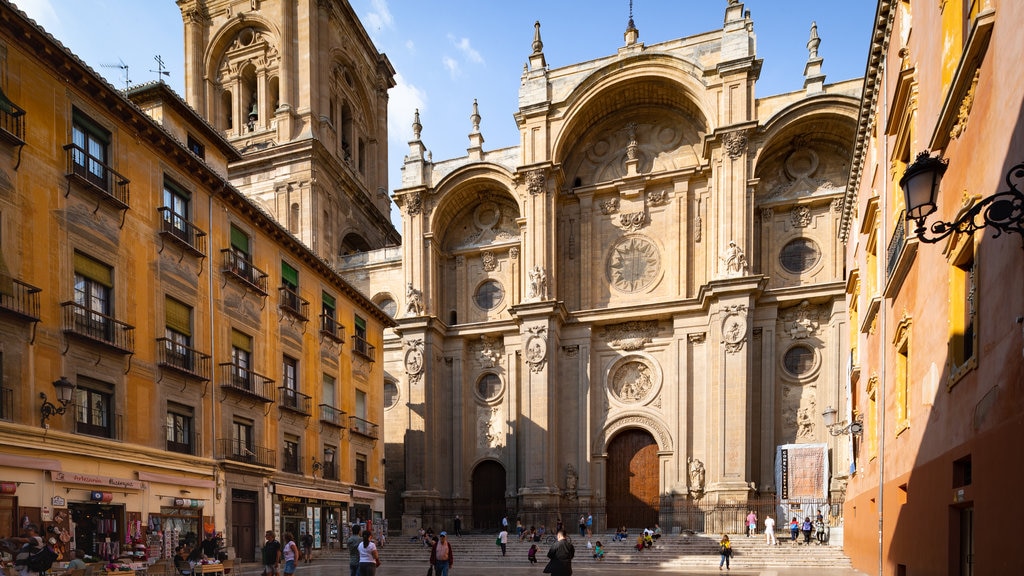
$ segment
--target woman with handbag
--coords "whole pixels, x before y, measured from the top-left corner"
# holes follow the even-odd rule
[[[376,545],[371,540],[372,533],[368,530],[363,530],[362,535],[363,541],[358,545],[359,559],[359,576],[375,576],[376,567],[380,566],[380,561]]]

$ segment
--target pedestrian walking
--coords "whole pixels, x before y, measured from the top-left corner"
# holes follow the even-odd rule
[[[586,537],[586,517],[582,514],[579,519],[579,531],[581,538]]]
[[[506,529],[502,529],[497,538],[497,542],[501,549],[502,556],[506,555],[508,536],[508,532]]]
[[[746,518],[747,532],[747,537],[750,537],[756,534],[757,516],[755,512],[751,510],[748,514]]]
[[[302,560],[306,563],[312,563],[312,555],[314,539],[312,535],[308,531],[301,537],[302,553]]]
[[[797,517],[793,516],[789,526],[791,535],[791,542],[797,542],[799,531],[800,533],[800,524]]]
[[[281,554],[284,564],[284,569],[283,571],[285,576],[291,576],[295,573],[297,560],[299,559],[300,553],[298,546],[295,541],[294,535],[290,532],[284,533],[284,543]]]
[[[362,535],[362,539],[358,546],[360,559],[359,568],[359,576],[375,576],[375,569],[381,564],[375,543],[371,541],[372,533],[368,530],[363,530]]]
[[[528,561],[532,564],[537,564],[536,554],[538,549],[536,544],[531,544],[530,548],[528,551]]]
[[[350,556],[349,562],[350,572],[350,576],[357,576],[359,567],[359,551],[358,547],[362,540],[359,534],[359,525],[353,523],[349,537],[346,539],[345,544]]]
[[[801,524],[801,530],[804,536],[804,544],[809,545],[811,542],[811,537],[813,526],[810,517],[805,517],[805,521]]]
[[[720,564],[719,568],[721,571],[723,564],[727,570],[731,570],[730,565],[730,560],[733,552],[730,540],[727,534],[723,534],[719,543],[720,549]]]
[[[773,546],[778,544],[775,534],[774,527],[775,529],[775,522],[771,515],[767,515],[764,521],[766,541],[767,545]]]
[[[430,564],[434,571],[435,576],[448,576],[449,569],[454,565],[454,557],[452,548],[447,539],[447,531],[442,531],[439,535],[439,540],[431,547]]]
[[[281,561],[281,544],[275,538],[275,533],[268,530],[265,534],[266,541],[263,547],[262,556],[262,560],[264,567],[263,572],[264,576],[277,576],[278,572],[278,567]]]
[[[462,532],[461,530],[462,526],[462,521],[460,515],[456,515],[454,521],[454,530],[455,536],[462,537]]]
[[[559,531],[556,536],[556,540],[551,546],[547,554],[549,561],[543,572],[554,576],[572,576],[572,562],[575,552],[574,546],[566,536],[564,531]]]

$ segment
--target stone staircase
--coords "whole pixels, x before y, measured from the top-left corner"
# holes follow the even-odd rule
[[[718,542],[720,535],[704,534],[663,535],[652,548],[638,552],[635,548],[635,538],[640,530],[629,531],[634,536],[625,542],[613,542],[611,533],[596,535],[591,541],[601,540],[605,550],[604,564],[615,565],[646,566],[664,568],[693,568],[716,569],[720,560]],[[840,533],[833,529],[831,545],[803,545],[790,542],[788,530],[777,546],[767,546],[763,533],[749,538],[743,535],[730,535],[734,548],[733,567],[767,569],[791,567],[824,568],[851,568],[851,562],[843,553]],[[527,565],[527,554],[530,544],[510,535],[506,556],[502,558],[499,546],[495,545],[496,534],[468,534],[461,537],[449,536],[457,565],[480,565],[510,563]],[[430,550],[409,537],[391,536],[381,551],[382,558],[389,562],[427,564]],[[577,550],[574,565],[600,562],[592,558],[593,550],[586,548],[586,540],[577,536],[571,538]],[[538,545],[537,559],[540,565],[546,564],[549,544],[541,541]]]

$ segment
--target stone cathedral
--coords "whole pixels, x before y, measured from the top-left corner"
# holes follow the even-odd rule
[[[520,81],[517,147],[486,151],[478,104],[472,103],[467,156],[438,161],[428,151],[429,121],[416,115],[401,183],[392,195],[402,211],[402,247],[353,257],[345,272],[380,305],[394,312],[400,325],[386,349],[385,432],[387,443],[388,515],[410,531],[419,521],[450,527],[451,511],[462,511],[467,527],[492,527],[511,508],[527,522],[554,524],[553,513],[593,512],[600,527],[656,523],[667,499],[742,503],[755,494],[776,493],[776,448],[792,444],[826,445],[833,473],[823,483],[833,497],[843,493],[852,445],[831,436],[821,420],[827,406],[848,411],[843,257],[838,235],[841,203],[853,150],[862,83],[858,79],[826,85],[816,28],[811,22],[803,91],[754,98],[762,61],[757,58],[753,19],[738,0],[727,2],[722,29],[646,46],[631,18],[618,51],[601,59],[556,68],[548,65],[538,22]]]
[[[243,153],[231,170],[232,181],[342,270],[348,279],[399,322],[376,359],[384,361],[386,513],[392,529],[448,526],[457,512],[466,528],[491,528],[510,510],[530,523],[554,525],[554,516],[593,512],[597,527],[663,523],[666,501],[743,504],[756,495],[777,494],[776,465],[779,446],[821,446],[829,458],[823,490],[840,496],[851,461],[851,439],[831,437],[820,416],[829,407],[848,412],[844,257],[838,234],[842,200],[855,144],[862,81],[825,84],[816,29],[811,22],[802,91],[755,98],[760,69],[752,17],[739,0],[725,3],[722,29],[646,46],[631,18],[622,44],[607,57],[560,67],[549,66],[538,22],[525,54],[515,121],[521,136],[516,147],[486,151],[478,103],[467,103],[468,149],[463,157],[436,161],[429,151],[430,120],[417,114],[399,185],[386,192],[387,93],[395,73],[369,40],[346,1],[305,2],[297,12],[278,0],[180,2],[185,18],[187,99]],[[392,198],[402,211],[401,246],[386,216]]]

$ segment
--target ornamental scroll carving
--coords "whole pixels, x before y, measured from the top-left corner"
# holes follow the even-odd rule
[[[658,206],[664,204],[668,202],[668,194],[666,190],[656,190],[648,193],[648,200],[651,206]]]
[[[524,357],[532,373],[540,373],[545,368],[547,353],[547,328],[543,326],[528,327]]]
[[[504,346],[500,335],[494,336],[480,335],[479,353],[481,362],[485,368],[492,368],[496,366],[504,354]]]
[[[646,215],[642,210],[637,212],[620,214],[619,221],[620,219],[620,225],[627,230],[634,232],[638,231],[643,227],[646,222]]]
[[[730,158],[735,159],[742,155],[746,151],[747,145],[747,137],[745,133],[741,131],[727,133],[724,138],[724,146],[727,153]]]
[[[422,209],[422,196],[420,192],[413,192],[413,193],[406,195],[406,203],[405,201],[406,213],[409,215],[417,215],[421,213]]]
[[[811,224],[812,219],[810,207],[805,206],[796,206],[791,213],[791,221],[794,227],[803,228]]]
[[[424,343],[423,339],[411,339],[405,343],[406,350],[404,361],[406,373],[411,383],[415,384],[419,383],[424,367]]]
[[[727,353],[737,353],[742,349],[747,336],[747,305],[731,305],[723,308],[722,331],[722,342]]]
[[[528,192],[532,196],[544,193],[546,190],[545,185],[546,181],[546,177],[543,170],[530,170],[526,175],[526,183]]]
[[[619,347],[624,350],[631,351],[642,349],[646,343],[650,343],[657,334],[659,323],[655,320],[649,321],[633,321],[606,326],[603,335],[611,345]]]
[[[600,209],[603,215],[609,215],[618,212],[619,206],[619,198],[610,198],[599,202]]]
[[[822,320],[827,314],[823,307],[810,304],[806,299],[797,306],[785,310],[780,313],[779,320],[785,333],[789,335],[793,340],[804,339],[815,336]]]
[[[492,251],[487,251],[481,252],[482,265],[484,270],[488,272],[493,271],[497,268],[497,259]]]

